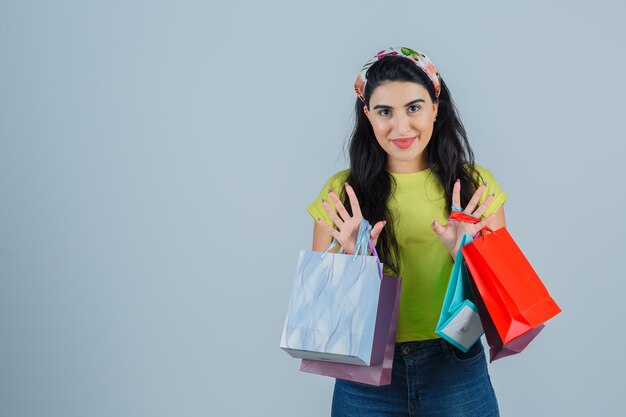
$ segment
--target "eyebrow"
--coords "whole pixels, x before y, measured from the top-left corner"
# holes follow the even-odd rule
[[[393,109],[393,107],[386,105],[383,104],[379,104],[375,106],[374,105],[373,110],[378,109]],[[420,102],[425,103],[425,100],[421,99],[416,99],[412,101],[404,105],[407,107]]]

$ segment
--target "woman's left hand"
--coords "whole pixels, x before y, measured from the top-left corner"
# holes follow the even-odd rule
[[[474,224],[467,222],[451,220],[444,226],[440,225],[435,219],[431,226],[433,230],[439,237],[449,251],[454,260],[455,259],[459,249],[461,239],[464,233],[474,236],[480,230],[491,222],[495,218],[495,214],[491,214],[479,222]],[[463,212],[471,215],[475,217],[480,218],[486,210],[494,197],[494,193],[489,195],[477,209],[476,207],[486,188],[484,183],[479,186]],[[461,185],[458,179],[453,187],[452,204],[456,207],[461,207],[460,198],[460,193]]]

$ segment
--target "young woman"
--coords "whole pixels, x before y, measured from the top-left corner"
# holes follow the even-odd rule
[[[314,218],[313,251],[325,251],[334,237],[347,253],[353,253],[360,222],[364,217],[372,226],[370,238],[375,245],[386,274],[400,275],[403,279],[391,385],[379,387],[336,379],[332,404],[332,415],[336,417],[353,416],[498,416],[498,406],[488,372],[482,344],[478,341],[466,354],[438,336],[435,331],[451,271],[463,232],[474,236],[484,225],[494,229],[505,226],[503,204],[507,197],[489,170],[474,164],[473,153],[447,87],[430,59],[420,52],[407,48],[390,48],[380,52],[364,65],[356,80],[356,122],[349,147],[350,168],[333,174],[308,210]],[[481,219],[478,224],[448,220],[452,206]]]

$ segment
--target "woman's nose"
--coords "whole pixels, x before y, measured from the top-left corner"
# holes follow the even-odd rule
[[[408,133],[412,130],[411,129],[409,118],[407,115],[402,115],[402,114],[397,117],[397,121],[398,125],[397,124],[398,133],[402,134],[404,133]]]

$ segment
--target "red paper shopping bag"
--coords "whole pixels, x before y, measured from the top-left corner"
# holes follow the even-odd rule
[[[559,307],[552,298],[534,270],[505,227],[489,233],[483,231],[483,235],[461,248],[465,260],[474,284],[503,343],[506,344],[538,327],[561,311]]]
[[[469,278],[468,280],[474,302],[477,308],[482,326],[489,346],[490,359],[490,363],[495,360],[516,354],[521,353],[536,336],[545,328],[544,324],[534,328],[507,343],[503,342],[491,318],[477,289],[471,274],[468,273]]]

